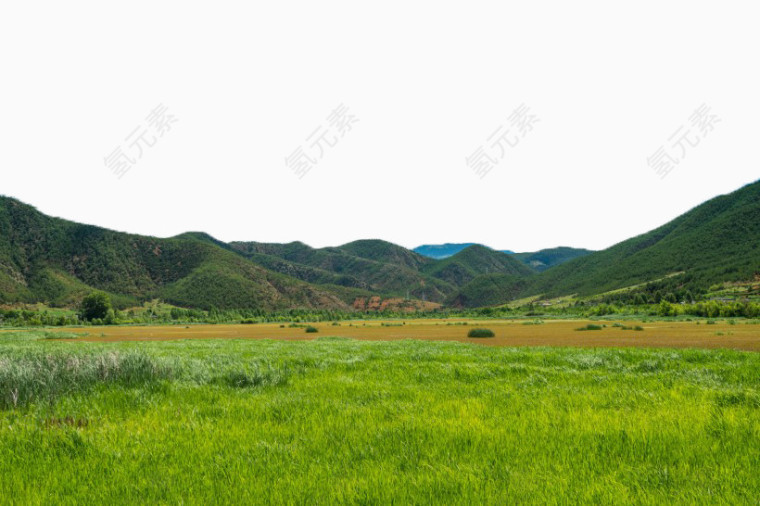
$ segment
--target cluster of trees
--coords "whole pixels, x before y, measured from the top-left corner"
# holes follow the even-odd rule
[[[640,303],[638,296],[645,297],[642,293],[636,293],[632,304],[625,304],[618,300],[611,302],[579,302],[570,307],[547,306],[528,304],[519,308],[499,307],[488,307],[473,309],[439,309],[430,311],[408,312],[397,311],[365,312],[350,311],[294,309],[274,312],[256,309],[224,310],[213,308],[209,310],[174,308],[167,309],[156,301],[138,314],[133,309],[128,312],[115,310],[108,294],[94,291],[83,299],[76,313],[67,313],[18,309],[0,310],[0,326],[53,326],[164,323],[244,323],[323,322],[362,319],[441,318],[497,318],[571,315],[581,317],[599,317],[609,315],[641,315],[666,317],[687,316],[710,318],[756,318],[760,317],[760,303],[747,301],[738,302],[713,300],[694,302],[687,292],[678,294],[669,292],[659,297],[658,303],[654,303],[655,297]]]
[[[76,315],[60,315],[52,314],[47,311],[35,311],[16,309],[4,310],[0,308],[0,325],[15,327],[42,326],[60,326],[77,325],[81,323]]]
[[[663,300],[657,308],[657,316],[673,316],[686,315],[711,318],[724,317],[735,317],[756,318],[760,316],[760,304],[751,302],[731,302],[711,301],[699,302],[695,304],[674,304],[668,301]]]

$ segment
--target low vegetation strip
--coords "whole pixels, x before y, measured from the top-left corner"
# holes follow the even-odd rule
[[[19,503],[443,503],[553,503],[560,496],[570,503],[753,503],[760,492],[760,354],[727,350],[517,348],[415,340],[363,341],[327,336],[304,342],[265,340],[200,340],[102,343],[43,339],[38,334],[0,333],[3,385],[48,385],[31,391],[22,403],[2,403],[0,416],[0,497]],[[576,334],[624,333],[611,327],[602,331]]]

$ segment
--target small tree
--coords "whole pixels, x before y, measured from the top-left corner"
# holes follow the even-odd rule
[[[109,311],[113,314],[113,312],[110,298],[107,293],[99,292],[93,292],[84,297],[80,306],[80,314],[83,320],[105,319],[108,315]]]

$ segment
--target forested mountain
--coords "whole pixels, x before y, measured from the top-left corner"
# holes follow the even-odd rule
[[[687,290],[695,294],[703,293],[713,284],[729,281],[750,281],[760,276],[760,182],[755,182],[732,193],[714,198],[656,229],[608,248],[564,263],[526,280],[503,278],[481,285],[482,290],[489,288],[495,295],[481,294],[476,305],[485,300],[494,301],[508,293],[511,299],[535,294],[550,297],[573,294],[591,295],[658,280],[657,287],[670,291]]]
[[[58,305],[72,304],[94,288],[112,293],[117,303],[125,304],[154,297],[182,306],[204,308],[246,308],[270,310],[292,307],[317,307],[342,308],[347,306],[334,294],[304,282],[265,269],[209,241],[196,238],[161,239],[122,233],[45,216],[32,207],[10,198],[0,197],[0,302],[31,302],[42,301]]]
[[[128,234],[45,216],[32,207],[8,197],[0,197],[0,303],[45,302],[55,305],[73,305],[92,289],[107,291],[121,307],[156,297],[186,308],[245,308],[267,310],[295,308],[349,308],[356,297],[407,297],[461,306],[492,305],[527,296],[593,295],[654,281],[666,288],[704,293],[711,284],[727,281],[748,281],[760,276],[760,182],[753,183],[731,194],[714,198],[663,226],[599,252],[560,247],[533,253],[508,254],[477,245],[466,246],[447,258],[437,260],[382,240],[359,240],[338,247],[314,248],[300,242],[273,244],[250,242],[225,243],[199,231],[166,239]]]

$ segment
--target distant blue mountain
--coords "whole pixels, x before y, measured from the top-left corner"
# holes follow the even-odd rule
[[[412,250],[421,255],[436,259],[441,259],[450,257],[470,246],[477,244],[478,243],[444,243],[446,244],[434,245],[422,245]],[[500,250],[504,253],[513,254],[514,252],[507,250]]]

